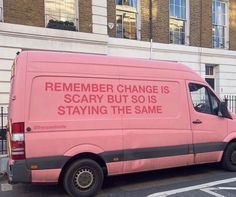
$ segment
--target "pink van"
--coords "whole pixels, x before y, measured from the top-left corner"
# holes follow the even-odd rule
[[[25,51],[18,55],[12,68],[10,102],[8,142],[9,164],[9,180],[13,183],[21,182],[30,183],[54,183],[61,182],[70,196],[93,196],[102,186],[104,177],[114,175],[197,164],[215,162],[221,162],[226,169],[236,172],[236,123],[235,116],[228,111],[225,105],[215,94],[205,81],[190,69],[178,63],[153,61],[96,55],[32,51]]]

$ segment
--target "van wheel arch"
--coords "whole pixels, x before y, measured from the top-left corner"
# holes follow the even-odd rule
[[[232,139],[230,141],[226,142],[226,144],[224,148],[223,153],[221,160],[221,162],[222,162],[224,154],[225,154],[225,152],[230,144],[235,142],[236,144],[236,138]]]
[[[107,166],[105,162],[99,155],[92,153],[87,152],[85,153],[81,153],[74,156],[67,161],[63,167],[59,177],[59,181],[58,179],[59,184],[61,184],[63,183],[63,179],[66,172],[69,167],[76,161],[83,159],[90,159],[98,163],[101,167],[103,171],[104,177],[106,177],[108,173],[107,168]]]

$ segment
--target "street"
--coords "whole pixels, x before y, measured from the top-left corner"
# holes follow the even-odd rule
[[[199,197],[197,196],[206,197],[214,196],[221,197],[230,197],[236,196],[236,172],[229,172],[222,169],[219,165],[211,164],[201,165],[188,167],[184,167],[172,169],[141,173],[120,176],[110,177],[106,178],[102,189],[98,194],[97,197],[135,197],[139,196],[142,197],[146,196],[150,197],[167,196],[180,197],[184,196]],[[24,184],[8,185],[5,178],[1,177],[0,180],[1,186],[0,197],[11,197],[46,196],[54,197],[55,196],[67,196],[67,195],[60,185],[36,185]]]

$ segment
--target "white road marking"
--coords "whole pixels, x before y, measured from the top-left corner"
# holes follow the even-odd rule
[[[230,179],[225,179],[217,181],[207,183],[193,186],[182,188],[172,190],[161,192],[155,193],[147,196],[150,197],[160,197],[165,196],[172,195],[185,192],[201,189],[209,187],[212,187],[218,185],[227,183],[234,182],[236,181],[236,178],[228,178]]]
[[[4,183],[6,184],[1,184],[1,191],[4,192],[13,190],[13,188],[11,184],[10,184]]]
[[[218,187],[218,189],[223,190],[236,190],[236,187]]]
[[[212,195],[212,196],[219,197],[226,197],[222,195],[214,192],[211,190],[219,190],[219,188],[205,188],[203,189],[199,189],[202,191]]]

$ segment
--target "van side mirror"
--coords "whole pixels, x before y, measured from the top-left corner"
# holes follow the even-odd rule
[[[219,117],[230,118],[228,119],[233,119],[229,111],[228,110],[227,106],[225,102],[220,102],[219,106],[218,115]]]

